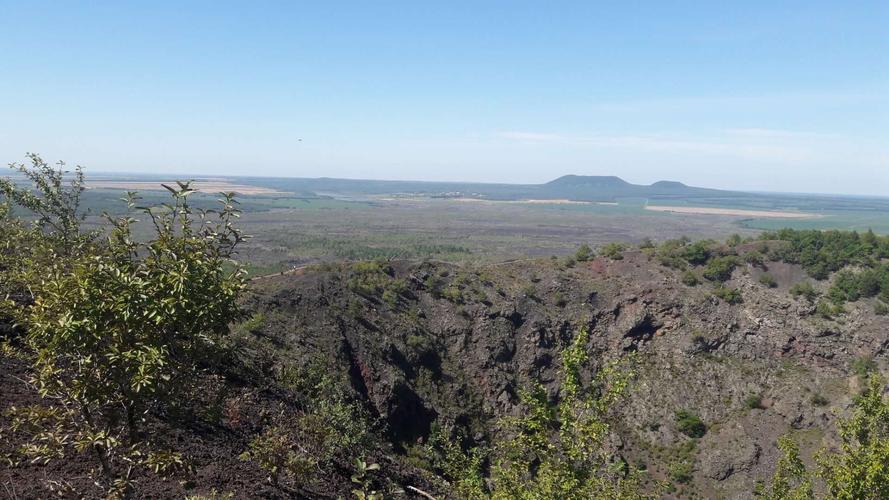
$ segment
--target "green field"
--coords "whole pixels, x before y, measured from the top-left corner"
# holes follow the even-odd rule
[[[771,230],[784,228],[826,230],[831,229],[866,231],[870,229],[879,234],[889,234],[889,213],[857,212],[840,212],[824,214],[821,218],[813,219],[778,219],[758,218],[743,220],[739,223],[748,229]]]
[[[615,241],[635,243],[647,238],[657,241],[684,236],[694,239],[723,238],[731,234],[753,235],[761,231],[789,227],[799,229],[854,229],[889,234],[889,199],[871,198],[753,194],[691,188],[648,196],[608,196],[607,192],[590,193],[586,198],[609,199],[608,203],[596,202],[568,203],[555,200],[576,199],[577,189],[530,199],[555,201],[551,203],[529,202],[524,197],[534,186],[397,183],[386,181],[357,181],[319,180],[263,181],[270,188],[292,189],[295,194],[240,195],[243,228],[253,236],[241,253],[250,264],[251,274],[267,274],[315,262],[343,259],[355,260],[381,258],[435,259],[456,262],[488,262],[572,254],[582,242],[595,246]],[[686,214],[645,210],[647,204],[655,205],[777,211],[797,211],[818,214],[819,218],[803,219],[764,218],[739,215]],[[120,214],[124,209],[121,190],[95,189],[85,192],[84,204],[94,216],[106,211]],[[439,196],[432,188],[457,190],[462,188],[489,191],[502,199],[486,199],[484,195]],[[215,208],[217,195],[198,192],[189,199],[196,209]],[[141,192],[143,205],[156,205],[168,200],[166,191]],[[325,188],[320,196],[308,189],[314,187]],[[638,189],[622,185],[617,192]],[[348,192],[338,193],[330,190],[339,187]],[[247,185],[251,179],[234,179]],[[409,189],[424,191],[404,193]]]

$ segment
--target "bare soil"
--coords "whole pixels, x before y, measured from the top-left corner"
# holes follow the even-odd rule
[[[800,212],[751,210],[707,207],[667,206],[645,205],[647,210],[685,214],[712,215],[723,215],[728,216],[751,217],[778,218],[816,218],[820,215]]]

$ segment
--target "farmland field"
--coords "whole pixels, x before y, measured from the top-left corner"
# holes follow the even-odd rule
[[[873,230],[889,234],[889,200],[880,198],[810,197],[799,195],[763,195],[692,189],[687,195],[633,196],[608,196],[608,192],[592,194],[586,198],[525,196],[533,188],[523,187],[448,184],[444,186],[376,181],[360,184],[353,181],[222,179],[210,178],[196,181],[199,191],[190,200],[197,209],[214,207],[217,189],[240,191],[243,226],[252,237],[242,251],[254,274],[273,273],[297,266],[337,259],[399,258],[444,260],[454,262],[495,262],[513,259],[571,255],[583,242],[595,246],[614,241],[637,243],[647,238],[656,241],[685,236],[694,239],[723,238],[734,233],[749,237],[763,230],[784,228]],[[157,204],[166,197],[157,179],[113,177],[94,184],[84,199],[94,215],[103,211],[118,212],[125,206],[119,201],[124,188],[139,188],[145,205]],[[439,195],[435,190],[450,189],[447,196]]]

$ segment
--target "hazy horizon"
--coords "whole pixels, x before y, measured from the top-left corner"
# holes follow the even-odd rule
[[[732,190],[881,196],[889,193],[889,11],[884,2],[715,5],[645,3],[631,6],[568,2],[545,6],[516,2],[465,3],[431,6],[402,2],[343,6],[273,2],[247,8],[215,3],[155,3],[151,5],[18,3],[0,5],[2,68],[7,77],[0,81],[0,102],[6,118],[0,125],[0,157],[4,162],[21,161],[26,151],[84,166],[93,172],[362,179],[540,184],[565,174],[617,176],[636,185],[671,179],[693,186]]]

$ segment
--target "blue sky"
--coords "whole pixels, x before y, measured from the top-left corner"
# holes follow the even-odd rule
[[[27,150],[87,166],[89,170],[210,174],[520,182],[543,182],[562,174],[617,175],[640,184],[668,178],[702,186],[755,190],[889,194],[889,2],[382,2],[0,2],[0,161],[21,160]]]

